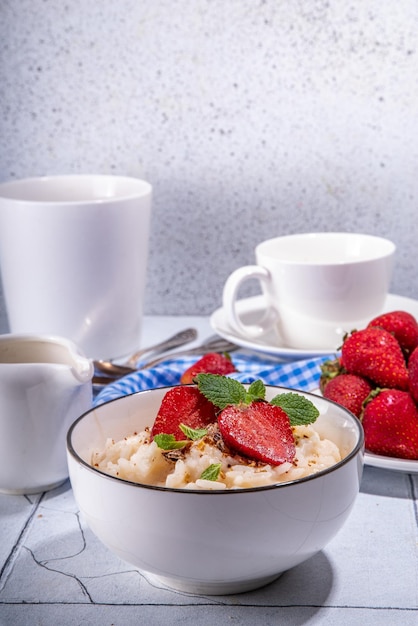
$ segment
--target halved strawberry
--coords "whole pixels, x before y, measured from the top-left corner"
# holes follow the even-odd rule
[[[192,365],[182,374],[180,383],[185,384],[191,384],[198,373],[210,373],[215,374],[224,375],[237,371],[228,354],[212,352],[205,355]]]
[[[179,386],[168,390],[163,399],[151,430],[151,436],[153,437],[158,434],[173,434],[176,440],[185,440],[185,435],[178,426],[182,423],[191,428],[195,429],[204,428],[209,424],[216,421],[216,409],[214,405],[201,394],[197,387],[189,386]]]
[[[296,451],[294,439],[288,416],[283,409],[263,401],[255,401],[248,405],[229,405],[218,415],[218,423],[220,431],[225,442],[230,448],[243,455],[255,460],[274,465],[279,465],[285,462],[292,462]]]
[[[418,345],[418,325],[417,321],[413,315],[405,311],[396,310],[379,315],[369,322],[368,327],[379,327],[384,329],[393,334],[396,338],[407,357]]]
[[[202,373],[197,375],[197,384],[200,391],[220,409],[217,420],[220,432],[225,443],[232,450],[253,460],[274,465],[279,465],[286,461],[293,462],[296,450],[292,426],[311,423],[318,417],[319,412],[312,402],[294,392],[280,393],[269,402],[265,401],[266,389],[262,380],[256,380],[246,388],[237,380],[223,376]]]

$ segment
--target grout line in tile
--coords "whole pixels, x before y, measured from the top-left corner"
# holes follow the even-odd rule
[[[46,493],[41,493],[33,503],[28,516],[15,543],[12,548],[8,556],[5,560],[4,564],[0,571],[0,591],[3,589],[12,571],[14,563],[17,557],[24,538],[28,532],[31,522],[39,508],[40,505]]]

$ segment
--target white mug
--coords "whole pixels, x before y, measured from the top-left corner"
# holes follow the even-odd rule
[[[0,267],[9,326],[12,333],[46,333],[65,337],[78,344],[89,357],[107,359],[126,355],[138,347],[140,339],[148,250],[152,188],[150,184],[142,180],[119,176],[83,175],[32,178],[0,184]]]
[[[64,482],[68,476],[66,453],[66,435],[71,424],[92,406],[92,385],[93,365],[73,343],[65,339],[51,336],[5,334],[0,336],[0,492],[8,494],[30,494],[49,490]]]
[[[382,311],[389,288],[393,266],[395,245],[387,239],[364,234],[331,232],[298,234],[274,238],[261,243],[255,248],[256,265],[244,266],[232,273],[226,281],[223,292],[223,305],[227,321],[233,331],[244,338],[256,339],[274,329],[278,342],[291,348],[337,350],[345,333],[363,326]],[[236,302],[241,285],[250,279],[259,279],[265,299],[265,312],[256,324],[245,324],[237,312]]]

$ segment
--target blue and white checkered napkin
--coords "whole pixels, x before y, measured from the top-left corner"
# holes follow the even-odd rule
[[[311,391],[319,387],[320,367],[325,361],[335,357],[335,355],[324,356],[298,361],[280,363],[254,355],[249,356],[245,354],[233,353],[231,358],[238,372],[229,375],[243,383],[250,383],[260,378],[266,385],[280,386],[307,391]],[[95,398],[94,405],[99,405],[122,396],[153,388],[177,385],[183,372],[199,358],[195,356],[172,360],[167,359],[163,364],[151,369],[139,370],[105,387]]]

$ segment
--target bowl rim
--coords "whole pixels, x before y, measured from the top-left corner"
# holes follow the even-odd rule
[[[364,432],[360,420],[346,408],[332,400],[311,392],[293,389],[286,387],[265,384],[266,389],[273,389],[285,392],[301,393],[334,405],[348,417],[358,431],[357,442],[353,449],[341,460],[329,467],[302,478],[254,487],[230,489],[189,489],[160,486],[136,482],[110,475],[85,461],[78,455],[72,443],[72,435],[77,425],[91,413],[111,404],[134,396],[148,394],[154,391],[165,391],[181,385],[168,385],[161,387],[141,390],[112,399],[97,406],[92,407],[77,418],[68,429],[66,440],[67,453],[80,465],[94,474],[109,480],[142,489],[172,493],[202,495],[202,496],[252,493],[262,491],[280,489],[304,483],[334,472],[341,467],[349,462],[360,453],[363,460],[365,448]],[[247,383],[242,383],[247,386]]]

